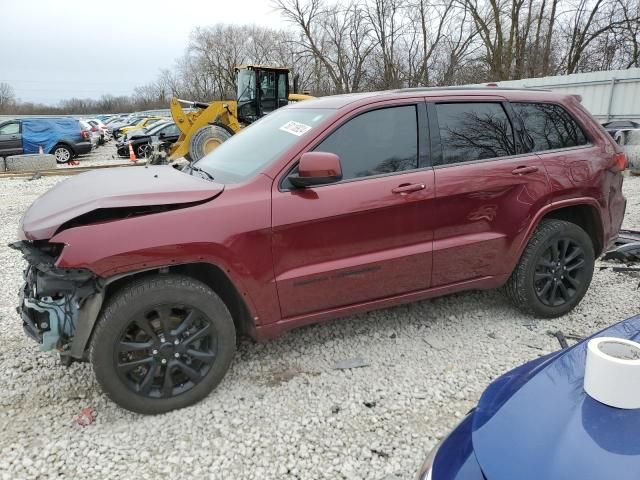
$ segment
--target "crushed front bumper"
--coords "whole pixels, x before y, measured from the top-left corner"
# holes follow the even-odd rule
[[[22,320],[24,330],[26,335],[41,345],[40,349],[44,351],[53,350],[68,354],[81,359],[85,347],[72,349],[80,321],[87,316],[85,312],[88,303],[93,305],[92,299],[98,298],[101,305],[103,284],[92,272],[82,269],[62,269],[55,266],[56,254],[48,245],[43,246],[23,241],[10,244],[11,248],[21,251],[28,264],[24,272],[24,282],[19,293],[19,304],[16,310]],[[97,315],[96,308],[91,307],[91,315]],[[82,338],[88,339],[88,335],[83,332]]]

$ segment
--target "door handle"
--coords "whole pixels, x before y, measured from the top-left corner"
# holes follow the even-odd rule
[[[13,135],[12,134],[11,139],[17,139],[18,138],[17,135]]]
[[[536,172],[540,169],[536,166],[520,166],[514,169],[510,172],[514,175],[522,175]]]
[[[422,190],[426,188],[426,184],[403,184],[392,189],[392,193],[399,194],[406,194]]]

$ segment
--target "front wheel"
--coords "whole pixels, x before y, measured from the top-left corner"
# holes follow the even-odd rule
[[[66,163],[73,158],[73,151],[68,146],[64,145],[56,145],[52,151],[52,153],[55,157],[57,163]]]
[[[90,355],[96,377],[102,388],[112,400],[124,408],[142,414],[155,414],[185,407],[197,402],[209,394],[220,383],[231,363],[236,349],[236,336],[232,318],[224,303],[210,288],[198,281],[188,277],[173,275],[159,275],[135,281],[118,292],[107,305],[99,319],[91,340]]]
[[[581,228],[573,223],[554,219],[541,221],[526,247],[519,262],[505,286],[505,291],[515,305],[521,309],[541,317],[552,318],[566,314],[580,302],[589,287],[593,274],[595,259],[593,244],[588,234]]]

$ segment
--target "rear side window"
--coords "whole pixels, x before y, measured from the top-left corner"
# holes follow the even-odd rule
[[[418,149],[417,116],[416,107],[412,105],[380,109],[364,113],[350,120],[328,136],[324,141],[316,147],[315,151],[334,153],[340,157],[344,180],[356,178],[415,169],[418,167]]]
[[[442,103],[436,105],[437,117],[443,154],[441,164],[452,164],[515,155],[515,146],[512,126],[504,109],[500,103],[482,102],[475,103]]]
[[[512,106],[523,122],[525,130],[523,140],[528,150],[536,152],[555,149],[574,147],[587,144],[588,140],[580,127],[567,111],[560,105],[539,103],[513,103]]]

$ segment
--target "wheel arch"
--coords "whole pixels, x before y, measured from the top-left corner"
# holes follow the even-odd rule
[[[578,204],[559,208],[550,211],[541,219],[554,219],[563,220],[575,224],[583,229],[588,234],[592,241],[596,258],[600,256],[604,247],[604,234],[599,212],[594,206],[585,204]]]
[[[216,265],[209,263],[198,262],[166,266],[129,272],[115,276],[105,282],[104,289],[101,293],[101,303],[95,314],[77,326],[72,350],[72,356],[79,358],[84,355],[93,335],[97,321],[102,311],[112,297],[119,291],[131,283],[145,277],[170,273],[184,275],[202,282],[214,291],[222,300],[228,308],[233,320],[236,331],[239,335],[248,335],[255,338],[255,322],[247,304],[233,282],[223,269]],[[81,344],[75,345],[77,339]]]
[[[106,286],[104,304],[118,291],[128,284],[144,276],[159,275],[170,273],[181,274],[195,279],[202,282],[214,291],[223,301],[231,313],[236,329],[238,333],[251,335],[254,327],[253,317],[250,312],[248,307],[235,285],[222,268],[211,263],[197,262],[162,267],[120,275]]]
[[[67,147],[71,151],[72,155],[77,155],[76,149],[74,147],[70,142],[63,140],[59,140],[51,149],[49,153],[53,153],[58,146],[63,146]]]
[[[586,231],[593,243],[594,251],[596,258],[601,255],[604,248],[604,233],[601,216],[596,200],[592,198],[579,198],[550,204],[544,209],[538,212],[531,224],[519,247],[515,261],[519,259],[532,236],[534,232],[542,220],[547,219],[555,219],[567,221],[576,225]]]

